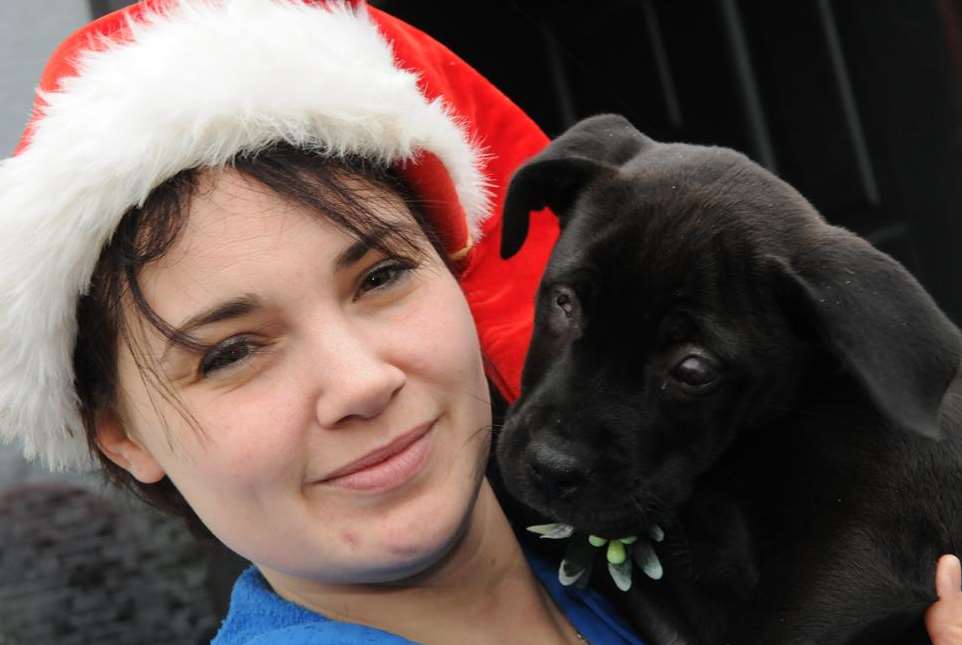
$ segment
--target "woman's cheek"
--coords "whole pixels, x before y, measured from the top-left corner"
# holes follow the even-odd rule
[[[461,377],[472,374],[480,358],[480,350],[475,323],[462,291],[453,278],[449,281],[444,281],[442,288],[432,295],[432,301],[446,303],[444,307],[426,307],[419,325],[423,331],[418,337],[423,345],[422,355],[426,362],[425,369],[436,374],[446,374],[449,379],[452,372]]]
[[[300,442],[306,428],[311,427],[313,406],[307,393],[298,388],[296,380],[274,368],[270,373],[259,375],[243,386],[224,395],[202,402],[196,409],[205,410],[203,426],[210,429],[204,445],[205,452],[216,458],[218,453],[233,466],[241,470],[259,462],[284,461],[300,453]]]

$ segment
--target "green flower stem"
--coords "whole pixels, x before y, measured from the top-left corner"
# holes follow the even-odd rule
[[[626,552],[624,544],[618,540],[614,540],[609,542],[606,556],[609,563],[617,565],[623,563],[626,559]]]

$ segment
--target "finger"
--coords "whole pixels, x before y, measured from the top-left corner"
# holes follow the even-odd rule
[[[954,555],[944,555],[939,560],[937,564],[936,579],[936,591],[939,598],[946,598],[956,595],[962,594],[962,566],[958,557]]]

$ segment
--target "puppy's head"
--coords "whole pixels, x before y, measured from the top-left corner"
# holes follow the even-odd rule
[[[505,206],[502,254],[510,257],[525,240],[529,211],[551,207],[563,229],[545,272],[536,303],[534,333],[523,372],[521,397],[511,408],[498,443],[498,460],[507,488],[523,502],[558,521],[610,537],[634,533],[687,499],[696,478],[713,466],[738,434],[762,427],[790,409],[813,346],[821,347],[853,374],[896,425],[924,434],[937,434],[938,403],[959,362],[959,334],[916,283],[897,263],[846,231],[829,226],[796,191],[743,156],[728,149],[652,142],[620,117],[605,115],[580,122],[515,173]],[[880,358],[904,323],[927,339]],[[893,317],[892,296],[898,299],[900,312]]]

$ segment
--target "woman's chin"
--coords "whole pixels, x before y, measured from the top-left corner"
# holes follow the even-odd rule
[[[426,523],[412,528],[406,533],[395,533],[385,536],[384,553],[393,560],[400,562],[421,563],[420,567],[430,566],[442,559],[455,547],[463,534],[464,522],[442,522],[434,518],[431,524]]]
[[[445,508],[435,505],[433,513],[416,521],[408,521],[392,527],[388,527],[381,533],[381,564],[379,576],[383,582],[398,581],[414,577],[419,577],[435,569],[456,549],[468,528],[470,513],[445,513]]]
[[[375,555],[371,555],[360,561],[355,560],[351,571],[343,571],[336,581],[331,578],[331,568],[326,566],[321,574],[327,582],[357,584],[407,584],[414,580],[427,576],[441,564],[457,544],[457,532],[454,536],[438,537],[421,536],[417,538],[399,539],[395,538],[384,544],[382,549]]]

